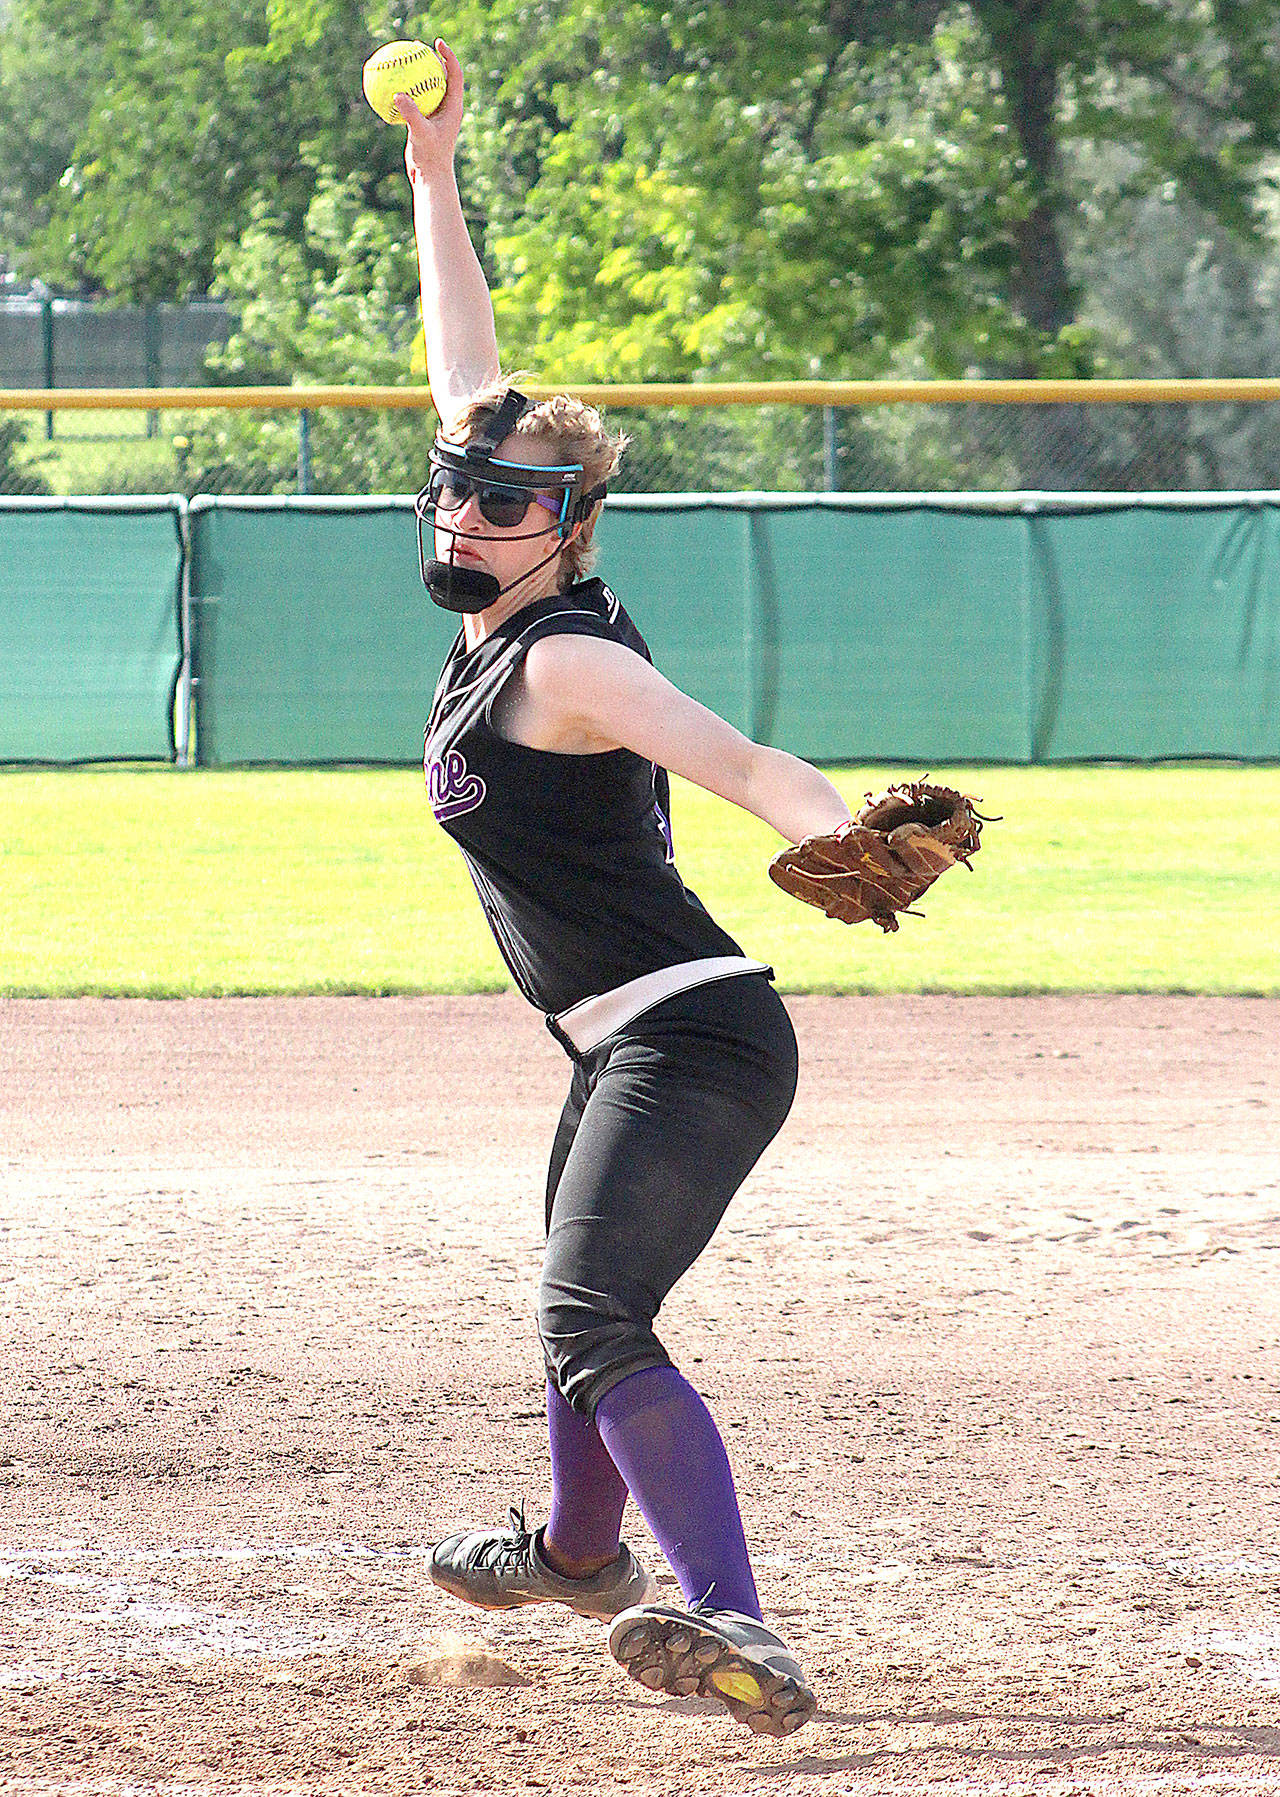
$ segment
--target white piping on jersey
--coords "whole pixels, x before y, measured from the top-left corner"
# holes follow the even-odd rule
[[[599,613],[585,607],[572,607],[548,614],[542,619],[534,620],[521,631],[508,647],[510,652],[518,649],[527,635],[541,623],[564,617],[588,617],[598,619]],[[493,666],[476,676],[474,681],[457,689],[453,696],[463,696],[498,671],[507,667],[509,654],[505,652]],[[621,608],[620,603],[610,588],[602,584],[602,588],[608,602],[607,611],[607,622],[616,622]],[[440,688],[446,670],[442,670],[433,698],[432,717],[440,699],[444,696]]]
[[[559,610],[532,621],[519,632],[496,662],[476,676],[472,682],[454,689],[453,697],[462,697],[501,670],[505,670],[527,637],[542,624],[569,617],[584,617],[600,621],[598,611],[583,607],[572,607]],[[620,609],[619,602],[609,589],[604,588],[609,600],[608,621],[615,622]]]
[[[600,622],[599,612],[580,607],[573,607],[550,613],[530,624],[512,640],[510,657],[504,656],[491,672],[500,670],[500,678],[493,683],[483,707],[487,723],[491,721],[491,709],[501,687],[505,682],[525,646],[525,639],[545,624],[568,618],[587,617]],[[616,616],[617,603],[615,599],[614,610]]]
[[[437,716],[438,708],[446,698],[454,702],[448,722],[452,734],[468,726],[490,696],[488,688],[496,680],[500,684],[518,658],[520,646],[518,641],[508,646],[493,664],[467,684],[440,695],[434,703],[427,724],[428,740],[441,720]]]

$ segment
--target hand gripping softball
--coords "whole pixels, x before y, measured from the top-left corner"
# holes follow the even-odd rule
[[[985,818],[976,812],[969,797],[946,787],[918,781],[891,786],[879,795],[868,794],[857,816],[831,833],[812,836],[780,852],[769,865],[770,878],[787,893],[824,910],[828,917],[850,924],[872,919],[887,933],[898,930],[898,914],[910,912],[912,906],[942,873],[959,861],[971,869]]]

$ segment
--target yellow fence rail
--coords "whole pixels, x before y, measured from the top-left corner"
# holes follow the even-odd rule
[[[1280,489],[1280,378],[1182,379],[568,383],[567,391],[606,408],[631,441],[617,491],[1205,491]],[[433,401],[425,383],[400,386],[289,385],[0,388],[0,494],[61,496],[155,492],[342,495],[413,490],[420,482]],[[530,382],[530,395],[541,397],[566,388]],[[31,414],[43,414],[42,443],[30,425]]]
[[[852,407],[894,404],[1249,403],[1280,400],[1280,378],[1234,378],[1230,379],[1177,379],[1033,380],[730,382],[528,385],[533,398],[567,391],[590,403],[620,407],[694,407],[782,405]],[[0,389],[0,410],[297,409],[331,407],[390,409],[430,409],[432,397],[425,387],[385,386],[259,386],[246,387],[144,388],[42,388]]]

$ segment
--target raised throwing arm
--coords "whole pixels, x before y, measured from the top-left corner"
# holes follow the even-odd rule
[[[397,95],[397,107],[408,124],[405,160],[412,191],[428,379],[435,407],[446,431],[460,408],[482,387],[499,377],[500,367],[492,305],[487,284],[466,225],[455,174],[454,151],[463,113],[463,75],[457,57],[440,38],[434,46],[446,69],[447,91],[439,107],[426,118],[406,95]]]

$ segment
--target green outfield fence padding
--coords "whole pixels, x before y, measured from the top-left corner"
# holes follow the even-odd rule
[[[610,501],[599,525],[600,570],[633,615],[669,678],[752,736],[818,761],[943,762],[1280,756],[1280,495],[728,495],[624,496]],[[197,500],[192,503],[193,593],[198,649],[199,759],[207,764],[256,761],[416,760],[430,691],[456,622],[430,605],[419,583],[409,499],[373,500]]]
[[[844,496],[755,494],[729,497],[640,497],[621,500],[601,521],[602,569],[647,636],[657,662],[674,680],[752,736],[812,759],[1028,760],[1030,747],[1027,696],[1028,613],[1021,534],[1015,522],[989,511],[940,511],[919,505],[871,504]]]
[[[646,634],[658,665],[678,684],[755,738],[824,762],[863,760],[921,767],[968,761],[1048,762],[1095,759],[1280,758],[1280,494],[1019,495],[812,495],[624,496],[610,501],[599,525],[600,570]],[[174,683],[182,680],[182,536],[188,530],[197,757],[201,764],[415,762],[434,681],[458,622],[432,605],[419,583],[411,500],[397,496],[368,499],[231,499],[8,502],[0,505],[0,760],[170,757]]]
[[[1264,761],[1280,758],[1280,494],[1141,495],[772,495],[637,497],[612,502],[601,524],[602,567],[674,678],[758,738],[818,761],[1051,761],[1217,757]]]
[[[191,580],[196,674],[197,758],[202,765],[241,763],[410,762],[421,757],[425,718],[438,670],[460,623],[431,604],[419,579],[412,501],[394,499],[195,499],[191,506]]]
[[[0,499],[0,762],[171,758],[173,754],[173,700],[181,662],[180,608],[185,502],[180,496],[138,500]]]
[[[1118,510],[1043,511],[1027,519],[1031,550],[1030,588],[1036,634],[1032,685],[1041,709],[1033,737],[1034,760],[1053,761],[1101,756],[1141,760],[1202,755],[1261,760],[1280,757],[1280,515],[1275,504],[1237,499],[1235,503],[1151,502]]]
[[[760,672],[769,665],[753,567],[752,514],[744,509],[702,504],[691,496],[665,501],[629,497],[609,503],[597,527],[598,561],[595,569],[608,583],[644,633],[657,666],[672,681],[747,734],[764,739]]]

